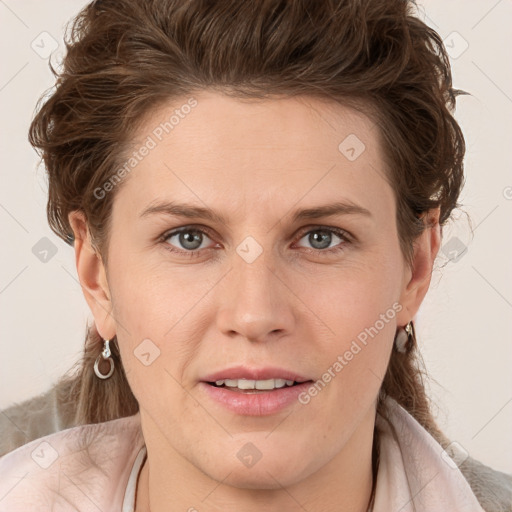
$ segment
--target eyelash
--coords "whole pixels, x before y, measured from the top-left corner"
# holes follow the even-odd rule
[[[316,231],[332,233],[339,237],[342,241],[339,245],[329,249],[314,249],[304,248],[308,253],[323,254],[330,254],[337,253],[345,249],[345,245],[352,243],[350,235],[346,231],[339,228],[336,228],[324,226],[316,226],[312,227],[308,226],[306,230],[301,230],[298,240],[302,239],[305,235]],[[166,241],[173,236],[185,232],[198,232],[206,235],[212,239],[213,237],[211,231],[203,227],[198,227],[191,225],[175,230],[165,232],[159,239],[166,249],[173,253],[178,253],[190,258],[198,257],[202,251],[208,249],[184,250],[180,250],[175,248]]]

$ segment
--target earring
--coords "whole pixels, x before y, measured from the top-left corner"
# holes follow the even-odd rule
[[[406,353],[410,349],[415,341],[415,335],[414,326],[412,320],[404,327],[400,327],[397,332],[394,342],[394,346],[395,350],[401,353]]]
[[[114,362],[111,356],[111,353],[109,345],[109,340],[104,340],[104,348],[102,352],[98,356],[94,364],[94,371],[97,377],[101,379],[107,379],[113,374],[114,370]],[[104,360],[108,360],[110,364],[110,371],[106,374],[102,374],[99,369],[99,363],[101,356]]]

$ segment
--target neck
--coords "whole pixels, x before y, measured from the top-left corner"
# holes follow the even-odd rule
[[[375,414],[364,420],[341,451],[333,457],[330,462],[308,477],[287,487],[283,487],[277,484],[275,489],[249,489],[235,487],[212,479],[173,452],[175,457],[168,458],[169,453],[163,454],[157,449],[150,452],[151,446],[146,445],[148,449],[148,456],[140,473],[137,485],[135,512],[163,512],[170,509],[194,512],[235,512],[241,510],[249,512],[264,510],[270,512],[296,511],[323,512],[367,512],[370,508],[376,475],[374,466],[376,454],[373,447],[377,445],[377,439],[373,439]]]

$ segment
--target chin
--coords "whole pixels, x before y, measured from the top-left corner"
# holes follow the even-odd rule
[[[224,476],[219,476],[221,481],[225,484],[239,489],[270,490],[277,490],[294,484],[300,481],[301,479],[296,472],[284,474],[276,469],[272,467],[261,466],[257,471],[256,468],[245,469],[247,468],[234,468],[228,478],[224,479]]]
[[[244,448],[233,453],[234,458],[229,461],[225,459],[221,463],[211,467],[202,469],[213,479],[227,485],[242,489],[280,489],[284,486],[289,486],[299,482],[306,477],[308,472],[303,455],[296,453],[287,455],[280,450],[273,451],[270,455],[251,453],[255,448],[248,443]],[[246,453],[250,453],[255,455],[252,460]]]

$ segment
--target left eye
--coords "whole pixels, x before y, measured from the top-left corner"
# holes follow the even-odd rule
[[[333,250],[341,249],[340,245],[343,246],[348,240],[343,231],[337,229],[325,228],[316,228],[306,232],[301,238],[302,239],[307,237],[308,242],[313,245],[313,250],[324,252],[330,252]],[[336,244],[334,247],[329,247],[334,237],[339,239],[341,243]]]

